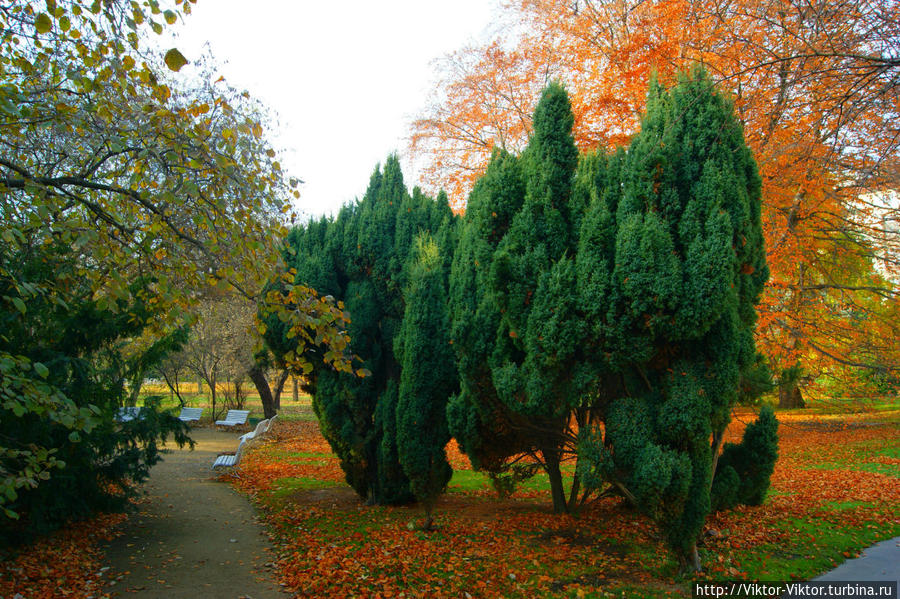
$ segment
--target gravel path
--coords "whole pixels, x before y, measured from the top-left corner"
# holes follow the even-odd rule
[[[227,484],[215,481],[210,466],[218,452],[236,450],[239,433],[221,432],[205,428],[195,428],[192,436],[197,443],[193,451],[175,449],[152,469],[138,513],[132,514],[122,526],[123,534],[106,547],[109,586],[105,589],[113,597],[129,597],[171,599],[206,597],[212,598],[285,599],[266,564],[273,560],[269,542],[251,504]]]

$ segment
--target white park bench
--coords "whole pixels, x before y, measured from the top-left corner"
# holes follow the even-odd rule
[[[203,408],[199,408],[183,407],[179,416],[178,417],[181,421],[186,422],[198,422],[200,419],[202,414]]]
[[[277,414],[270,419],[260,421],[254,431],[246,433],[240,437],[240,441],[249,441],[254,438],[261,437],[268,433],[271,429],[273,424],[277,417]]]
[[[214,470],[218,468],[231,467],[237,467],[241,459],[245,444],[244,440],[241,440],[235,453],[233,454],[223,454],[218,456],[210,468]]]
[[[249,410],[229,410],[224,420],[217,420],[215,423],[216,426],[222,426],[231,427],[246,424],[249,414]]]
[[[119,422],[127,422],[139,418],[141,409],[140,407],[129,406],[127,407],[119,407],[115,416],[115,420]]]
[[[278,416],[277,414],[268,420],[268,424],[263,432],[263,434],[267,434],[271,431],[276,420]]]
[[[246,433],[239,438],[241,443],[248,441],[264,434],[269,421],[270,420],[261,420],[257,425],[255,429],[251,432]]]

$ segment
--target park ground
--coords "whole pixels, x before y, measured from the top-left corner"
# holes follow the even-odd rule
[[[585,506],[577,517],[551,514],[545,480],[540,475],[527,482],[510,498],[499,500],[486,477],[474,471],[452,442],[447,448],[456,473],[437,507],[437,531],[424,532],[416,528],[422,512],[414,506],[390,507],[366,506],[345,483],[337,459],[319,433],[306,398],[299,403],[285,402],[282,421],[268,440],[256,444],[245,456],[241,470],[211,483],[228,492],[228,483],[250,499],[261,518],[243,518],[248,536],[266,531],[272,556],[269,568],[259,571],[256,564],[246,563],[245,574],[297,596],[463,597],[467,596],[636,597],[689,596],[689,584],[696,579],[681,576],[653,525],[616,498],[605,498]],[[875,542],[900,535],[900,404],[859,402],[779,413],[780,455],[765,504],[710,516],[700,553],[707,570],[700,579],[805,580],[828,570]],[[103,548],[123,546],[117,553],[127,553],[128,535],[139,537],[148,507],[145,500],[131,515],[104,515],[90,522],[80,523],[43,540],[0,565],[0,597],[93,597],[114,596],[131,580],[121,561],[109,560]],[[728,435],[736,442],[754,416],[751,410],[737,411]],[[199,542],[222,543],[210,534]],[[166,464],[156,468],[151,487]],[[211,518],[217,506],[204,506]],[[167,458],[171,464],[179,460],[175,453]]]

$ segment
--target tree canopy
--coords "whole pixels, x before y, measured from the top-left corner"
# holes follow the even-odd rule
[[[742,0],[734,3],[662,1],[525,0],[505,5],[495,40],[456,51],[438,64],[440,78],[428,105],[412,126],[412,150],[426,162],[423,178],[428,184],[447,189],[456,208],[464,207],[466,194],[489,163],[495,146],[510,152],[523,151],[534,126],[530,116],[541,89],[554,77],[571,87],[576,143],[583,152],[602,147],[607,152],[636,135],[646,104],[645,86],[653,72],[666,85],[674,83],[678,71],[700,62],[716,82],[731,93],[749,145],[759,165],[764,202],[762,220],[771,278],[761,300],[757,336],[762,350],[785,385],[801,381],[838,382],[837,394],[879,392],[868,383],[898,369],[898,227],[898,141],[895,126],[900,88],[897,84],[900,10],[898,2],[832,1],[787,4],[765,0]]]
[[[711,505],[710,490],[724,431],[744,380],[758,366],[753,335],[757,306],[767,275],[760,215],[760,178],[732,107],[701,68],[670,89],[651,82],[646,116],[627,150],[578,156],[571,133],[573,122],[566,90],[553,83],[544,92],[534,112],[534,134],[519,158],[498,150],[470,196],[451,275],[452,341],[457,353],[461,389],[448,406],[449,427],[477,468],[499,471],[526,454],[539,461],[548,474],[556,511],[573,509],[582,488],[621,494],[659,523],[672,549],[687,564],[699,567],[695,545]],[[763,463],[775,464],[770,446],[763,446],[720,481],[718,493],[743,484],[763,493],[769,482]],[[564,493],[560,462],[578,457],[568,499]],[[764,472],[747,483],[749,461]],[[760,429],[775,435],[770,423]]]
[[[266,138],[263,108],[249,97],[205,76],[190,84],[174,74],[187,63],[178,50],[156,51],[145,40],[190,12],[191,3],[177,0],[173,9],[163,9],[156,0],[127,3],[78,0],[42,3],[15,0],[0,7],[0,251],[0,305],[10,328],[0,331],[4,420],[14,422],[37,413],[77,435],[97,425],[110,412],[72,415],[66,395],[51,383],[50,366],[34,360],[28,346],[9,345],[8,331],[30,318],[29,312],[49,304],[64,305],[77,287],[79,300],[94,304],[96,309],[142,321],[130,308],[145,305],[153,316],[140,331],[147,339],[164,337],[183,324],[197,299],[213,285],[233,290],[255,302],[265,302],[261,289],[280,257],[273,242],[297,184],[286,176]],[[280,302],[270,308],[290,326],[299,325],[334,345],[333,362],[349,369],[343,344],[341,311],[308,288],[286,288],[292,309]],[[53,449],[16,438],[2,441],[4,489],[39,484],[50,466],[62,467],[52,456]],[[52,254],[66,247],[68,267],[38,278],[14,264],[19,256]]]

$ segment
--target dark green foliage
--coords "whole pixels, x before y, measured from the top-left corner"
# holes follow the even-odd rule
[[[494,472],[503,472],[508,458],[524,452],[541,455],[550,478],[556,511],[567,509],[558,465],[564,458],[565,431],[571,412],[581,405],[590,378],[583,376],[581,341],[583,327],[575,313],[576,270],[574,264],[577,233],[570,204],[578,157],[571,131],[574,120],[565,90],[555,83],[545,90],[534,116],[534,134],[521,159],[496,150],[486,173],[474,186],[451,274],[452,337],[458,356],[461,389],[448,408],[451,431],[476,466]],[[578,197],[584,204],[584,184]]]
[[[115,411],[129,399],[124,382],[135,367],[151,368],[173,347],[177,347],[183,333],[176,333],[127,362],[118,348],[126,338],[138,336],[156,315],[148,302],[149,282],[141,279],[130,285],[134,302],[118,301],[114,307],[101,307],[91,299],[91,291],[75,276],[75,261],[68,248],[38,245],[11,254],[0,248],[1,271],[15,276],[17,283],[35,289],[55,288],[54,294],[38,293],[29,300],[27,312],[1,311],[0,354],[12,354],[47,367],[43,394],[52,404],[32,404],[31,409],[22,409],[32,400],[25,389],[15,385],[16,374],[6,358],[0,366],[0,433],[5,451],[0,455],[0,473],[17,472],[17,457],[11,452],[44,448],[62,463],[5,497],[5,508],[18,515],[16,521],[0,516],[0,544],[22,542],[98,511],[122,509],[136,484],[147,478],[151,466],[160,460],[161,443],[172,434],[179,446],[189,442],[186,425],[170,414],[159,412],[158,402],[148,399],[139,419],[120,424],[114,421]],[[0,278],[0,295],[10,294],[9,281]]]
[[[402,369],[399,390],[399,400],[396,405],[397,447],[400,462],[410,481],[410,486],[418,501],[423,503],[429,522],[434,503],[449,481],[453,471],[446,459],[445,448],[450,439],[446,416],[447,400],[457,386],[455,363],[449,340],[449,324],[446,307],[446,274],[438,247],[430,238],[420,237],[418,243],[418,250],[411,263],[408,287],[404,296],[406,307],[401,331],[395,341],[395,353]]]
[[[762,505],[769,487],[771,475],[778,456],[777,420],[772,409],[768,406],[763,406],[757,420],[747,426],[740,444],[725,444],[719,460],[712,491],[714,510],[729,509],[737,505]]]
[[[567,425],[576,420],[579,426],[578,462],[571,502],[580,481],[589,489],[611,488],[658,521],[672,550],[685,562],[699,568],[695,544],[709,510],[713,458],[735,402],[756,396],[767,378],[754,347],[755,307],[767,276],[760,216],[760,179],[729,101],[716,93],[708,76],[699,69],[668,92],[653,81],[642,128],[628,148],[607,156],[599,152],[583,155],[577,165],[564,90],[554,85],[545,91],[535,115],[535,135],[521,158],[498,152],[472,193],[451,275],[452,336],[458,357],[461,389],[447,407],[451,431],[476,466],[500,472],[511,457],[524,452],[541,455],[553,486],[556,461],[574,449],[566,440]],[[728,463],[721,480],[749,481],[753,476],[746,467]],[[770,455],[757,452],[747,455],[765,469]],[[564,501],[560,487],[554,489],[554,505],[559,509]]]
[[[583,223],[578,260],[580,283],[597,299],[597,310],[592,312],[590,342],[604,358],[607,381],[620,375],[626,400],[615,400],[607,411],[605,451],[591,451],[602,460],[594,469],[627,491],[632,501],[659,522],[671,547],[686,562],[698,568],[695,544],[711,506],[709,489],[713,456],[710,440],[720,438],[743,384],[759,378],[753,336],[756,303],[767,276],[760,221],[760,179],[728,100],[717,94],[705,73],[698,69],[669,92],[652,83],[646,116],[624,159],[615,157],[621,176],[610,172],[595,194]],[[742,475],[732,464],[723,464],[722,482]]]
[[[285,262],[297,270],[296,282],[313,287],[322,295],[330,295],[342,302],[351,319],[348,329],[352,353],[362,359],[362,367],[373,374],[364,378],[336,372],[323,361],[319,347],[311,346],[304,355],[313,366],[306,382],[323,434],[340,459],[349,484],[363,497],[378,504],[406,502],[413,498],[408,479],[400,464],[397,447],[398,431],[396,422],[402,367],[394,351],[395,340],[401,329],[405,308],[404,291],[410,279],[409,265],[416,235],[429,232],[442,247],[441,252],[455,244],[455,220],[443,193],[436,202],[416,189],[410,194],[406,192],[398,159],[393,156],[374,172],[363,199],[342,209],[335,219],[326,218],[292,230],[287,239]],[[273,319],[269,319],[266,342],[276,355],[283,355],[297,346]],[[449,258],[442,268],[442,272],[449,268]]]

